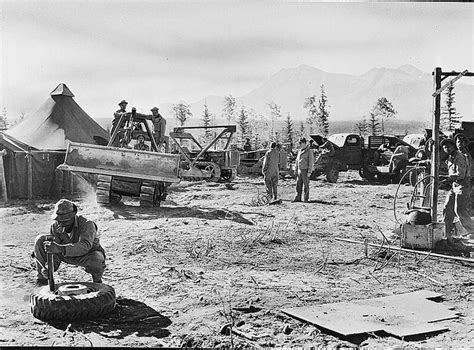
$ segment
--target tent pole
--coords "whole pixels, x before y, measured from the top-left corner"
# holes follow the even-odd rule
[[[33,197],[33,193],[32,174],[32,158],[31,147],[28,147],[27,159],[28,173],[28,198],[30,201]]]
[[[6,151],[5,150],[1,150],[3,151],[0,151],[0,170],[1,184],[3,201],[6,203],[8,202],[7,190],[6,181],[6,177],[5,173],[4,168],[3,156],[6,155]]]

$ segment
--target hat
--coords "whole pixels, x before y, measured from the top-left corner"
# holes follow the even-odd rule
[[[123,100],[118,103],[119,106],[123,104],[127,104],[129,103],[125,100]]]
[[[454,140],[456,143],[458,139],[463,139],[466,143],[467,141],[467,139],[465,135],[461,133],[457,134],[456,134],[454,138]]]
[[[157,111],[160,109],[158,107],[154,107],[150,110],[153,111]]]
[[[299,142],[302,143],[306,143],[307,142],[306,137],[305,139],[304,137],[300,139]]]
[[[143,134],[139,134],[137,137],[138,140],[141,136],[144,140],[145,138],[145,136]]]
[[[453,144],[451,145],[455,146],[455,141],[451,138],[446,138],[441,141],[440,146],[442,147],[448,144]]]
[[[60,199],[55,205],[54,211],[51,217],[54,220],[67,220],[72,218],[76,215],[77,211],[77,206],[72,202],[66,199]]]

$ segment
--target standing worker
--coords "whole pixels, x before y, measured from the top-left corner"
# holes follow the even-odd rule
[[[468,191],[470,191],[470,179],[467,159],[461,152],[457,150],[453,139],[448,138],[442,141],[441,145],[443,149],[448,155],[446,162],[448,169],[448,173],[447,180],[453,183],[446,197],[443,213],[445,226],[445,234],[448,245],[453,246],[455,249],[457,245],[453,239],[454,219],[458,218],[463,228],[470,234],[474,234],[474,222],[468,214],[467,209]]]
[[[61,199],[56,203],[52,217],[54,221],[50,228],[50,235],[44,234],[38,235],[35,240],[34,251],[38,275],[37,284],[42,285],[48,284],[48,270],[50,266],[46,268],[47,254],[54,254],[54,270],[57,270],[61,262],[65,262],[72,265],[85,267],[85,270],[92,275],[93,282],[98,283],[102,283],[102,277],[105,267],[105,250],[101,247],[97,233],[97,227],[95,223],[77,214],[77,206],[72,202],[66,199]]]
[[[296,160],[296,169],[295,169],[297,176],[296,192],[297,192],[296,196],[292,202],[301,202],[302,191],[304,186],[304,202],[309,202],[309,178],[313,170],[314,164],[314,156],[312,151],[309,147],[305,138],[301,138],[299,142],[299,148]]]
[[[472,209],[472,202],[471,204],[472,196],[472,181],[473,167],[473,160],[472,156],[467,148],[467,140],[465,135],[463,134],[457,134],[454,139],[456,144],[456,148],[465,156],[468,164],[468,171],[469,177],[468,186],[469,184],[467,204],[468,212]]]
[[[110,133],[112,136],[122,115],[127,114],[126,107],[128,103],[126,100],[123,100],[119,102],[120,109],[115,112],[114,114],[114,118],[112,122],[112,128]]]
[[[276,142],[272,142],[270,148],[266,153],[264,157],[262,169],[262,173],[264,176],[265,185],[266,185],[267,196],[270,201],[274,201],[277,200],[277,189],[279,176],[280,160],[280,150]]]
[[[158,107],[154,107],[151,109],[152,113],[152,121],[154,128],[154,137],[159,151],[165,139],[166,121],[159,112],[159,108]]]

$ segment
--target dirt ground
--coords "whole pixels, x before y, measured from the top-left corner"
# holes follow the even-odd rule
[[[43,322],[34,318],[29,309],[29,295],[33,292],[36,275],[30,255],[35,235],[48,231],[54,201],[14,201],[0,207],[0,305],[0,346],[56,346],[253,347],[357,347],[424,347],[456,348],[472,346],[474,337],[472,295],[474,289],[472,263],[463,263],[402,253],[389,260],[376,248],[370,248],[366,257],[363,246],[336,240],[343,238],[380,243],[383,235],[391,236],[396,224],[394,217],[394,196],[398,185],[384,185],[361,180],[357,173],[342,173],[337,184],[329,184],[323,178],[311,182],[311,201],[307,203],[290,203],[294,195],[295,179],[280,180],[281,204],[260,206],[256,196],[264,190],[263,177],[238,177],[232,185],[202,182],[172,185],[167,201],[159,208],[139,208],[137,199],[125,198],[121,204],[107,207],[98,206],[93,197],[77,199],[81,214],[95,221],[99,227],[101,243],[107,252],[107,268],[103,282],[116,289],[117,309],[106,318],[68,324]],[[344,339],[283,314],[280,309],[378,297],[426,289],[444,294],[442,302],[460,313],[460,318],[442,322],[450,331],[407,340],[376,334]],[[83,269],[62,264],[56,276],[57,282],[91,281]],[[411,187],[401,185],[396,210],[400,215],[409,199]],[[232,324],[239,334],[226,335],[226,324]]]

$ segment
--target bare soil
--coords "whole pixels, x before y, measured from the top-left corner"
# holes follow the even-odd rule
[[[99,227],[101,242],[107,253],[107,268],[103,281],[114,288],[118,297],[116,310],[110,316],[100,319],[70,323],[47,323],[33,318],[29,308],[29,295],[34,291],[36,275],[30,255],[35,235],[48,232],[54,201],[13,201],[0,207],[0,305],[0,346],[71,346],[260,347],[347,347],[429,347],[456,348],[472,346],[474,337],[472,300],[473,284],[472,263],[462,263],[404,253],[398,254],[390,259],[377,248],[370,248],[366,257],[363,246],[335,240],[343,238],[380,243],[383,235],[395,241],[394,197],[398,184],[386,185],[361,180],[355,172],[342,173],[337,184],[329,184],[323,178],[311,182],[311,199],[309,203],[291,203],[296,185],[293,179],[281,179],[279,187],[282,204],[258,206],[258,194],[264,191],[263,179],[259,177],[240,177],[231,185],[202,182],[173,184],[168,198],[161,208],[140,208],[136,199],[124,198],[121,204],[105,207],[98,206],[93,195],[77,200],[81,214],[95,221]],[[427,289],[444,294],[443,303],[460,313],[460,318],[441,322],[449,327],[449,331],[408,340],[375,334],[345,339],[283,314],[280,310],[284,308],[378,297],[420,290]],[[57,282],[91,281],[91,277],[80,268],[62,264],[56,276]],[[395,212],[400,216],[410,196],[412,187],[404,185],[400,188]],[[228,335],[228,323],[240,334]]]

